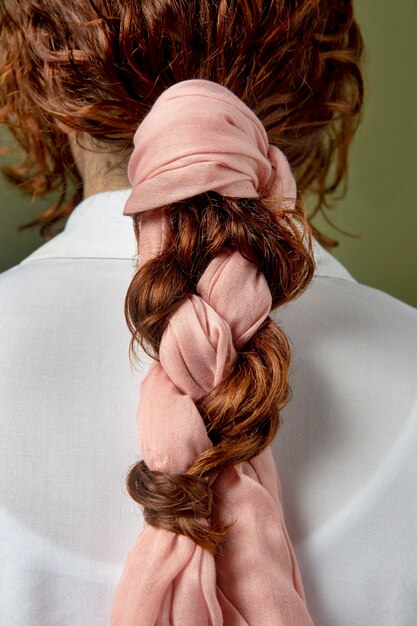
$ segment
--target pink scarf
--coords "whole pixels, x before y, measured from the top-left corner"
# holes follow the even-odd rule
[[[280,482],[269,445],[260,455],[215,474],[212,485],[224,506],[218,515],[223,523],[235,522],[224,541],[222,557],[215,557],[187,537],[146,525],[129,552],[113,601],[110,626],[311,626],[300,575],[284,521]],[[150,469],[183,474],[198,455],[213,446],[194,402],[223,378],[237,357],[237,353],[257,330],[271,310],[271,296],[265,277],[236,251],[225,251],[211,261],[199,280],[197,294],[192,294],[171,317],[161,341],[160,362],[154,361],[141,384],[137,418],[137,426],[143,458]],[[240,99],[223,86],[204,80],[188,80],[171,86],[158,99],[135,133],[134,146],[128,169],[132,190],[123,214],[133,215],[211,190],[226,196],[257,197],[263,190],[294,207],[296,185],[285,156],[275,147],[269,145],[266,131],[258,118]],[[160,252],[164,240],[164,221],[158,211],[141,216],[140,265]]]

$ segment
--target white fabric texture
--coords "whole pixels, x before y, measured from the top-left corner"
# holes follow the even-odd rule
[[[1,425],[0,456],[1,488],[0,515],[0,624],[6,626],[105,626],[108,622],[112,599],[127,553],[144,524],[140,509],[128,496],[123,482],[129,467],[141,457],[134,423],[140,384],[151,361],[145,354],[139,371],[132,368],[128,358],[129,333],[124,318],[124,298],[134,270],[136,248],[131,217],[121,214],[130,189],[95,194],[80,203],[69,217],[63,232],[0,276],[0,413]],[[310,287],[301,297],[271,314],[288,334],[292,347],[291,384],[294,396],[282,413],[283,423],[272,445],[283,489],[285,517],[302,575],[309,609],[316,626],[411,626],[417,624],[417,358],[417,310],[383,292],[357,282],[337,260],[315,241],[314,246],[318,269]]]

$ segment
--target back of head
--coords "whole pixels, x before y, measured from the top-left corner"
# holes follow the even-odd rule
[[[25,1],[3,0],[0,4],[1,16],[2,82],[0,86],[0,123],[7,124],[25,151],[26,158],[14,168],[6,169],[12,182],[31,193],[41,195],[54,188],[65,194],[65,183],[71,177],[78,183],[74,202],[82,194],[80,176],[75,167],[67,136],[57,126],[56,121],[89,134],[105,147],[120,153],[120,163],[128,163],[135,129],[161,93],[176,82],[193,78],[212,80],[227,87],[252,109],[266,128],[270,142],[280,148],[288,159],[301,194],[308,192],[317,195],[316,210],[322,210],[347,174],[347,160],[349,145],[360,118],[363,95],[363,83],[359,64],[362,52],[362,38],[354,18],[351,0],[273,0],[254,2],[218,2],[194,0],[129,2],[121,0],[99,0],[95,2],[68,0]],[[46,236],[50,226],[69,212],[75,202],[64,204],[63,199],[59,207],[44,214],[38,222]],[[321,242],[330,246],[332,241],[321,235]]]
[[[129,470],[127,484],[130,495],[143,507],[147,527],[130,555],[118,590],[112,619],[114,624],[154,624],[170,606],[177,624],[231,624],[238,623],[310,624],[299,573],[282,518],[282,509],[269,445],[279,429],[281,408],[291,399],[288,378],[291,351],[285,335],[267,314],[301,294],[311,282],[314,270],[310,226],[302,200],[303,192],[315,193],[321,207],[346,177],[348,148],[360,117],[363,87],[359,64],[363,43],[348,0],[237,2],[194,0],[126,2],[117,0],[79,1],[71,0],[15,1],[1,3],[2,80],[0,84],[1,122],[8,125],[25,152],[24,162],[4,169],[10,180],[33,194],[60,188],[60,201],[36,221],[44,233],[71,210],[83,189],[63,126],[91,135],[99,146],[117,153],[120,166],[129,168],[133,188],[146,165],[137,158],[134,139],[169,88],[198,78],[224,87],[257,117],[270,145],[283,156],[282,167],[290,167],[299,191],[292,201],[271,195],[269,188],[250,193],[229,193],[218,186],[172,196],[166,191],[157,202],[130,210],[138,240],[140,261],[126,297],[125,314],[132,336],[131,353],[137,343],[155,359],[142,387],[138,412],[143,458]],[[71,200],[65,203],[68,179],[79,181]],[[262,576],[266,576],[273,591],[261,598]]]

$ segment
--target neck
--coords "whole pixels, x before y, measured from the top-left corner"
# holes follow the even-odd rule
[[[74,133],[69,136],[72,152],[79,172],[83,181],[83,199],[100,192],[122,189],[126,189],[131,187],[127,174],[127,167],[120,165],[120,155],[106,151],[99,151],[93,145],[90,137],[85,135],[81,139],[81,146]]]
[[[99,192],[111,191],[130,188],[130,183],[127,177],[120,176],[119,178],[98,177],[89,174],[83,177],[83,198],[85,199]]]

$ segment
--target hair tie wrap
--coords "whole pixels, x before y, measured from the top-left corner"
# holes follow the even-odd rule
[[[264,190],[270,195],[288,198],[294,202],[296,195],[296,185],[287,160],[281,151],[274,146],[269,145],[266,131],[259,119],[241,100],[225,87],[210,81],[196,79],[177,83],[163,92],[139,126],[134,137],[134,149],[128,165],[128,174],[132,187],[132,192],[125,206],[124,214],[130,215],[194,196],[210,190],[225,196],[248,198],[255,198]]]
[[[300,574],[284,522],[279,478],[269,445],[259,455],[209,476],[215,495],[223,505],[216,513],[221,524],[235,523],[226,536],[221,556],[214,556],[186,536],[147,524],[130,550],[113,601],[110,626],[313,626],[306,605]],[[160,342],[159,360],[154,360],[141,385],[137,424],[143,458],[149,470],[176,474],[185,473],[198,456],[213,446],[195,402],[224,378],[237,358],[237,353],[256,332],[270,312],[272,298],[265,276],[236,250],[223,250],[206,265],[195,290],[171,315]],[[268,145],[265,128],[251,110],[225,87],[208,81],[192,80],[176,84],[161,95],[135,134],[135,147],[128,167],[133,190],[124,211],[129,216],[209,191],[236,197],[257,197],[262,191],[295,201],[296,187],[286,158],[278,149]],[[140,254],[142,263],[160,251],[164,240],[164,219],[162,211],[141,215]],[[209,498],[198,511],[210,506]]]

